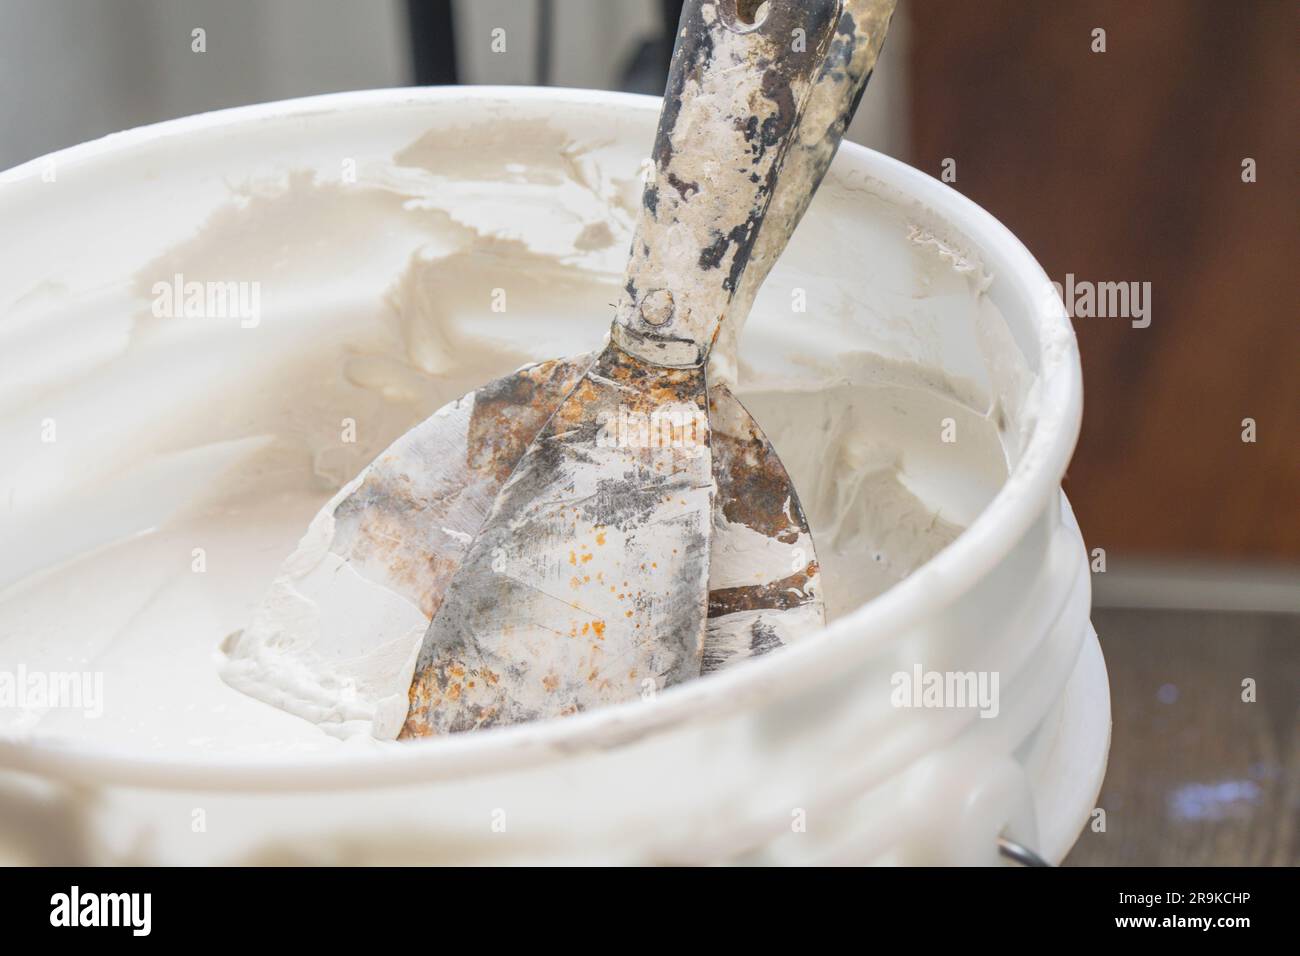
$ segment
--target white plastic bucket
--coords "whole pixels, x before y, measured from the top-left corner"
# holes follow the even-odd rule
[[[659,109],[655,98],[555,89],[454,88],[341,94],[223,111],[130,131],[39,159],[0,176],[0,504],[0,671],[93,667],[98,655],[128,655],[95,621],[148,614],[155,638],[117,678],[136,709],[89,732],[43,732],[11,719],[0,742],[0,854],[15,861],[91,863],[422,862],[996,862],[999,833],[1060,860],[1087,819],[1105,769],[1110,697],[1090,621],[1086,551],[1059,485],[1078,433],[1082,386],[1073,332],[1046,275],[1012,234],[959,193],[888,157],[845,143],[810,213],[761,295],[742,338],[739,392],[786,458],[809,512],[851,517],[872,501],[832,504],[852,468],[873,466],[846,453],[832,465],[803,452],[825,419],[779,419],[786,396],[895,396],[887,418],[909,486],[966,529],[892,587],[837,612],[825,632],[731,671],[622,706],[535,725],[389,746],[268,746],[230,750],[200,734],[177,743],[158,728],[180,718],[190,681],[210,681],[208,650],[240,619],[317,504],[393,437],[447,397],[527,360],[596,348],[609,317],[600,311],[600,284],[617,282],[640,171]],[[202,498],[206,517],[230,486],[277,488],[277,439],[267,420],[309,448],[317,486],[254,515],[232,506],[204,526],[211,548],[161,532]],[[160,317],[155,284],[175,266],[182,279],[258,282],[258,316]],[[997,716],[966,707],[895,707],[894,683],[920,664],[926,672],[998,674]],[[409,310],[457,308],[448,281],[488,288],[498,272],[505,292],[524,287],[526,324],[497,326],[486,305],[441,339],[400,320]],[[1010,463],[1004,480],[945,463],[941,432],[981,418]],[[158,572],[159,587],[134,610],[113,603],[132,588],[104,582],[144,580],[159,546],[194,577]],[[829,583],[853,581],[859,552],[830,555],[838,530],[819,543]],[[931,392],[982,415],[929,416]],[[364,437],[352,445],[324,442],[348,417]],[[170,620],[176,628],[174,664],[155,633]],[[460,229],[477,235],[464,255],[445,246]],[[39,612],[32,597],[69,563]],[[486,331],[471,342],[457,337],[480,318]],[[747,378],[781,386],[747,390]]]

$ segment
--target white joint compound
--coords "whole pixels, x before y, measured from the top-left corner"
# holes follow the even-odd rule
[[[0,807],[8,800],[51,824],[93,813],[98,822],[74,855],[96,861],[990,859],[985,829],[1014,824],[1050,856],[1063,854],[1101,780],[1106,732],[1104,674],[1087,623],[1087,578],[1077,531],[1057,487],[1077,430],[1080,391],[1074,342],[1049,283],[1014,238],[945,186],[848,145],[761,293],[734,354],[714,361],[776,446],[805,504],[823,568],[828,631],[797,646],[660,697],[480,740],[396,743],[413,649],[424,631],[414,607],[403,639],[374,648],[359,624],[354,645],[296,675],[274,671],[286,659],[256,650],[227,659],[222,639],[240,629],[319,508],[393,438],[474,386],[534,360],[591,351],[610,322],[657,100],[563,91],[432,90],[347,94],[170,122],[61,153],[57,185],[41,183],[39,161],[3,175],[0,226],[0,671],[103,674],[103,708],[0,706]],[[889,675],[922,657],[927,668],[998,670],[1000,716],[902,711],[889,706]],[[239,786],[248,792],[209,796],[237,819],[238,837],[219,848],[158,809],[186,805],[182,791]],[[962,778],[1000,796],[962,823],[922,781],[977,765]],[[91,787],[75,799],[6,787],[5,766]],[[196,311],[157,313],[155,284],[200,283]],[[476,819],[505,803],[515,838],[481,844]],[[579,822],[556,811],[580,789],[599,808]],[[238,692],[220,677],[285,693],[280,708]],[[818,812],[818,833],[791,831],[791,808]],[[242,314],[238,289],[257,289],[257,322]],[[952,842],[936,846],[924,821],[946,820]],[[237,285],[223,312],[210,290]],[[315,797],[287,799],[271,791],[305,787]]]

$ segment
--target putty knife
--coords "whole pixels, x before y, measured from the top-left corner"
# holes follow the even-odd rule
[[[773,0],[760,6],[708,1],[688,4],[683,14],[653,153],[656,177],[647,185],[610,340],[520,457],[449,585],[425,636],[413,679],[404,736],[424,736],[559,716],[630,699],[701,674],[709,619],[766,610],[774,623],[784,612],[817,603],[817,565],[810,551],[794,547],[808,531],[787,473],[737,400],[728,394],[709,401],[705,372],[708,356],[745,273],[815,83],[832,57],[842,11],[839,0]],[[735,542],[727,564],[739,567],[736,587],[709,589],[716,502],[714,474],[727,478],[722,520],[748,528],[750,538]],[[782,644],[780,629],[749,614],[739,636],[757,651]],[[725,451],[710,422],[716,413],[730,441]],[[772,579],[794,553],[803,556],[789,574]],[[747,454],[745,433],[757,449]]]
[[[780,646],[823,624],[815,552],[797,496],[771,444],[725,385],[706,383],[705,360],[721,326],[740,323],[825,172],[877,58],[894,0],[745,3],[699,0],[685,7],[644,203],[610,343],[599,353],[529,366],[453,402],[397,441],[326,506],[250,625],[273,645],[286,607],[325,606],[309,647],[287,639],[278,651],[327,658],[359,633],[381,646],[431,618],[416,661],[403,737],[448,732],[564,714],[637,696]],[[330,596],[343,564],[365,587],[350,587],[344,606]],[[339,689],[322,685],[317,704],[327,720],[332,706],[346,718],[347,700],[330,700]],[[276,704],[278,690],[253,684],[241,688]]]

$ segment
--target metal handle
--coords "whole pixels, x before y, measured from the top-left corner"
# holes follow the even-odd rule
[[[898,0],[843,0],[843,11],[824,62],[803,110],[795,139],[784,160],[777,183],[747,267],[731,304],[725,336],[735,336],[748,314],[754,298],[805,213],[832,160],[858,106],[881,51]]]
[[[772,0],[760,5],[750,0],[688,0],[683,11],[654,149],[654,175],[646,187],[613,330],[618,345],[648,362],[681,367],[702,364],[743,278],[771,200],[784,157],[794,142],[810,92],[819,76],[830,67],[834,32],[843,11],[842,0]]]

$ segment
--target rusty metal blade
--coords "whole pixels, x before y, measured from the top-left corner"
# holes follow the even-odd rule
[[[379,737],[394,736],[406,717],[408,697],[385,701],[368,691],[365,673],[348,664],[366,656],[377,658],[375,683],[406,689],[427,627],[501,489],[530,443],[596,358],[589,354],[531,365],[450,403],[398,440],[327,504],[256,610],[248,628],[227,642],[223,677],[243,692],[342,733],[364,728]],[[731,555],[761,532],[789,537],[789,528],[775,512],[763,519],[745,499],[757,486],[736,469],[747,466],[769,490],[789,486],[789,478],[755,422],[723,385],[709,387],[713,476],[717,487],[709,565],[709,612],[701,669],[706,674],[791,641],[822,626],[820,598],[813,602],[815,614],[791,601],[793,584],[771,572],[763,582],[767,603],[760,605],[755,582],[730,575]],[[792,563],[804,547],[815,565],[805,519],[792,489],[790,514],[798,537],[779,541]],[[629,418],[607,422],[610,440],[646,441],[635,433],[643,425]],[[803,593],[816,596],[816,576],[810,576]],[[762,500],[774,502],[781,492],[771,490]]]
[[[450,586],[424,638],[410,692],[410,708],[402,737],[426,736],[558,716],[629,699],[699,674],[705,629],[713,489],[703,368],[674,369],[642,362],[612,344],[603,351],[519,461]]]
[[[358,572],[410,599],[431,619],[437,609],[445,587],[486,516],[501,487],[541,428],[596,357],[589,354],[575,358],[554,360],[530,366],[492,382],[432,416],[398,440],[362,474],[360,484],[334,508],[335,530],[332,548]]]
[[[241,691],[343,734],[365,729],[378,737],[394,737],[406,716],[408,686],[422,635],[502,486],[533,439],[595,358],[594,353],[527,366],[447,405],[401,437],[324,506],[254,612],[248,627],[225,640],[222,678]]]
[[[739,400],[721,383],[709,388],[711,447],[716,488],[709,570],[709,609],[702,672],[707,674],[781,647],[822,628],[825,622],[818,564],[809,527],[791,479],[771,443]]]

